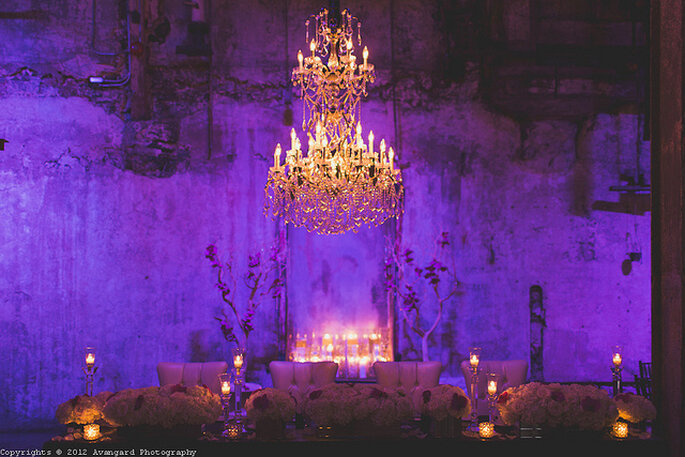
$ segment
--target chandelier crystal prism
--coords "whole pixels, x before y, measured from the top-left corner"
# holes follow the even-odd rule
[[[318,14],[310,16],[305,23],[305,40],[309,47],[309,56],[298,51],[298,65],[292,69],[292,84],[299,88],[303,104],[303,116],[302,129],[307,139],[306,155],[294,127],[291,131],[290,149],[285,152],[285,161],[281,163],[282,147],[277,145],[274,154],[274,165],[269,169],[265,192],[265,213],[318,234],[340,234],[350,231],[357,232],[362,225],[377,226],[392,217],[399,218],[403,211],[404,191],[401,172],[395,163],[395,151],[381,140],[377,150],[374,144],[374,134],[370,130],[366,144],[362,135],[360,100],[367,95],[367,86],[375,81],[375,67],[368,62],[368,48],[363,47],[361,63],[357,61],[356,49],[361,48],[361,22],[344,9],[339,15],[324,8]]]

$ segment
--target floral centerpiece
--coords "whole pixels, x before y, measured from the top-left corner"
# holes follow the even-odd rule
[[[470,400],[461,388],[447,384],[442,384],[437,386],[418,390],[421,394],[418,407],[420,413],[434,420],[439,421],[451,418],[461,419],[469,417],[471,410]]]
[[[471,412],[471,405],[469,399],[461,388],[447,384],[443,384],[433,387],[416,389],[414,392],[415,401],[414,402],[417,412],[421,414],[423,418],[429,420],[430,428],[428,431],[435,437],[440,437],[453,438],[461,435],[461,419],[467,418]]]
[[[655,419],[656,415],[656,409],[653,403],[648,399],[642,396],[631,393],[622,393],[615,396],[614,398],[618,411],[619,417],[627,422],[636,423]]]
[[[59,405],[56,411],[56,417],[59,422],[63,424],[76,424],[83,425],[105,420],[103,409],[107,400],[112,394],[111,392],[102,392],[94,396],[80,395],[75,397]]]
[[[412,416],[412,405],[409,397],[401,390],[384,388],[377,385],[354,384],[353,388],[357,396],[356,406],[353,411],[353,417],[355,424],[359,425],[363,431],[377,435],[382,431],[392,434],[399,433],[401,423],[409,420]]]
[[[288,422],[292,420],[295,414],[295,402],[289,393],[273,388],[265,388],[254,391],[246,401],[245,405],[247,418],[255,422],[266,419],[277,420],[284,422]]]
[[[359,405],[359,394],[354,388],[347,384],[341,384],[331,383],[311,391],[304,399],[303,411],[306,417],[318,426],[335,427],[345,427],[350,425],[354,419],[355,415],[355,410]]]
[[[304,415],[304,406],[308,396],[311,391],[315,389],[314,387],[304,388],[300,388],[295,385],[291,385],[288,389],[288,393],[293,400],[295,404],[295,413],[299,415]]]
[[[205,386],[166,385],[161,387],[151,387],[121,390],[108,398],[103,410],[105,417],[116,426],[155,426],[167,429],[185,425],[196,426],[216,421],[221,412],[221,404],[219,396],[213,393]]]
[[[497,407],[504,423],[508,425],[530,425],[544,427],[552,429],[564,429],[586,431],[599,431],[603,430],[613,423],[619,415],[614,402],[606,391],[591,385],[581,385],[577,384],[563,385],[557,383],[545,384],[537,382],[532,382],[515,387],[509,388],[500,394],[497,401]]]

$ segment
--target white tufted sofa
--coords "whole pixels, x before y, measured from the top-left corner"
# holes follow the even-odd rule
[[[269,366],[273,387],[277,389],[287,391],[293,387],[303,391],[307,390],[314,387],[320,387],[327,384],[335,382],[338,366],[336,362],[303,362],[271,361]]]
[[[441,362],[437,361],[420,362],[412,361],[404,361],[400,362],[375,362],[373,367],[376,377],[376,381],[380,386],[395,389],[402,388],[407,392],[409,392],[417,387],[433,387],[438,385],[442,367]]]
[[[296,405],[296,412],[301,414],[303,410],[305,396],[314,389],[335,382],[338,367],[337,363],[328,361],[320,362],[304,362],[272,361],[269,365],[269,369],[272,379],[273,387],[280,390],[288,392],[295,399]]]
[[[161,386],[169,384],[196,385],[206,385],[214,393],[219,394],[220,390],[218,376],[222,373],[226,373],[228,368],[227,362],[223,361],[218,361],[214,362],[191,362],[185,363],[163,362],[158,363],[157,370],[159,382]]]
[[[525,383],[527,378],[528,364],[527,360],[510,360],[506,361],[486,360],[481,360],[479,365],[478,388],[478,414],[484,415],[488,413],[487,390],[487,373],[496,373],[498,376],[498,394],[510,387],[515,387]],[[461,370],[464,376],[466,388],[466,392],[470,397],[471,374],[469,361],[467,360],[461,362]]]

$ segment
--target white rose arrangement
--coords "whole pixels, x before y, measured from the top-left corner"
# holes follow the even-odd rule
[[[331,383],[316,389],[311,390],[308,395],[304,397],[304,402],[303,409],[305,416],[319,426],[346,426],[351,424],[355,417],[355,411],[359,406],[359,394],[354,388],[347,384],[341,384]]]
[[[272,388],[263,388],[252,393],[246,401],[245,406],[247,418],[255,422],[265,419],[276,420],[280,420],[287,423],[293,419],[296,411],[296,403],[292,396],[287,392]]]
[[[116,426],[128,426],[151,425],[171,428],[177,425],[199,425],[216,421],[221,412],[221,404],[219,396],[213,393],[205,386],[166,385],[161,387],[151,387],[122,390],[111,396],[107,401],[103,409],[104,417]]]
[[[614,398],[620,418],[632,423],[638,423],[643,421],[654,420],[656,417],[656,409],[653,403],[648,399],[640,395],[629,393],[621,393]]]
[[[294,385],[290,385],[288,389],[289,394],[295,403],[295,412],[298,414],[304,414],[304,406],[306,402],[308,394],[312,391],[316,389],[314,387],[300,388]]]
[[[431,418],[436,421],[441,421],[450,418],[467,418],[471,413],[471,405],[469,399],[461,388],[447,384],[442,384],[434,387],[417,389],[414,393],[416,398],[415,405],[419,413]]]
[[[374,426],[381,427],[386,427],[399,426],[401,422],[411,419],[412,415],[412,407],[410,399],[402,390],[384,388],[378,385],[358,384],[354,384],[353,389],[356,393],[358,399],[353,413],[355,421],[361,423],[369,423]]]
[[[59,405],[56,411],[56,417],[59,422],[63,424],[68,424],[73,423],[82,425],[96,422],[104,419],[103,409],[106,402],[107,398],[111,396],[112,392],[102,392],[94,396],[80,395],[75,397]]]
[[[562,385],[557,383],[545,384],[537,382],[532,382],[505,390],[498,398],[497,407],[504,422],[508,425],[524,424],[541,426],[553,428],[565,428],[583,430],[599,431],[607,427],[615,421],[618,416],[618,411],[614,402],[606,391],[595,386],[574,384]]]

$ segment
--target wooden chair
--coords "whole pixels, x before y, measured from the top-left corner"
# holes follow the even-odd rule
[[[651,377],[652,369],[652,362],[645,362],[639,361],[639,367],[640,375],[635,375],[635,386],[637,394],[651,400],[652,396],[652,381]]]

